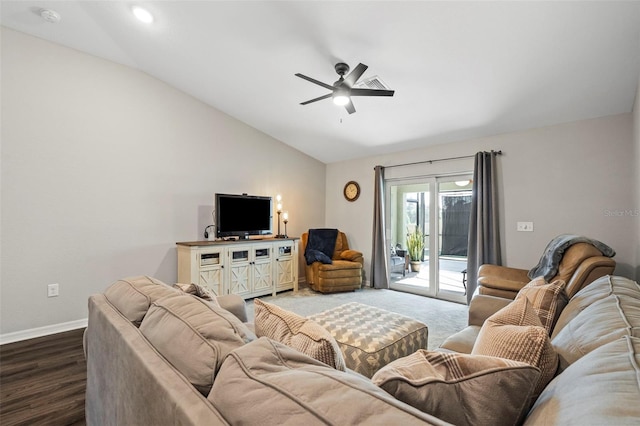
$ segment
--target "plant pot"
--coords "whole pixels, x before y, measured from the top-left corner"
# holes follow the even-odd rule
[[[411,271],[414,272],[419,272],[421,267],[422,263],[421,261],[410,261]]]

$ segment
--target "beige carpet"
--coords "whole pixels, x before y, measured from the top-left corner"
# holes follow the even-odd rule
[[[307,316],[313,314],[351,302],[356,302],[373,306],[413,318],[426,324],[429,330],[428,343],[429,349],[436,349],[449,336],[467,326],[468,307],[464,305],[392,290],[385,290],[365,288],[351,292],[328,294],[322,294],[305,287],[297,293],[290,291],[280,293],[276,296],[264,296],[260,299],[278,306],[303,316]],[[248,319],[253,322],[254,309],[252,300],[247,300]]]

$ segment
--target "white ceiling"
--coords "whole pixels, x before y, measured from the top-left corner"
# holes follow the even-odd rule
[[[2,25],[141,70],[325,163],[578,120],[632,111],[640,67],[640,2],[553,2],[305,1],[1,1]],[[302,107],[299,103],[326,94],[325,89],[293,76],[298,72],[331,84],[337,79],[333,66],[338,62],[346,62],[353,68],[359,61],[369,66],[362,78],[378,75],[396,93],[394,97],[353,98],[357,113],[350,115],[328,99]],[[132,4],[144,5],[156,18],[151,26],[138,22],[130,12]],[[40,8],[52,8],[63,17],[57,25],[45,22],[37,13]]]

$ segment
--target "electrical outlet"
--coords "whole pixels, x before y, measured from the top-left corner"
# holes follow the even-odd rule
[[[517,222],[517,231],[520,232],[533,232],[533,222]]]
[[[59,296],[59,284],[57,283],[53,283],[55,284],[49,284],[47,287],[47,293],[48,297],[55,297]]]

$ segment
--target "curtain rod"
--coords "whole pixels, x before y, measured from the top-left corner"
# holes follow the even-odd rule
[[[435,162],[454,160],[460,159],[473,158],[475,157],[475,153],[474,155],[461,156],[438,159],[432,160],[428,160],[415,162],[383,166],[385,169],[390,168],[406,166],[421,164],[427,164],[425,163],[431,164]],[[489,152],[495,155],[503,155],[501,150],[496,151],[492,150]]]

